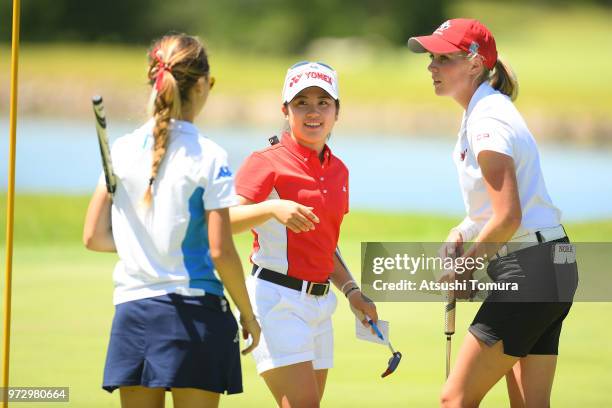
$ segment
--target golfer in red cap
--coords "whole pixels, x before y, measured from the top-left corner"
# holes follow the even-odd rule
[[[450,231],[443,255],[462,254],[464,241],[475,242],[462,257],[488,257],[487,273],[493,282],[517,284],[519,290],[498,290],[490,293],[475,316],[441,396],[441,405],[445,407],[476,407],[493,385],[506,375],[511,406],[548,407],[556,365],[562,322],[570,310],[578,279],[575,257],[569,261],[559,254],[574,251],[560,222],[560,211],[554,206],[546,188],[540,165],[539,152],[534,138],[512,102],[517,96],[518,86],[515,75],[498,57],[494,37],[484,25],[474,19],[453,19],[442,23],[432,35],[410,38],[408,45],[413,52],[429,52],[431,59],[429,66],[436,95],[452,97],[465,111],[453,156],[457,169],[467,215],[461,223]],[[465,272],[460,279],[471,280],[471,272]]]

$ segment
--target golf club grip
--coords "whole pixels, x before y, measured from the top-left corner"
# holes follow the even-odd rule
[[[455,323],[456,301],[454,295],[449,295],[449,299],[446,301],[445,305],[444,328],[444,332],[446,336],[454,334],[455,330]]]
[[[114,194],[116,187],[116,181],[112,165],[107,133],[106,130],[106,118],[104,110],[103,100],[101,96],[94,96],[92,99],[93,108],[96,121],[96,129],[99,145],[103,168],[105,176],[107,190],[110,194]]]

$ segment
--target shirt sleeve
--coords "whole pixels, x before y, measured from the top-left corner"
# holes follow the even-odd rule
[[[98,179],[97,186],[105,186],[106,184],[106,180],[104,171],[102,171]]]
[[[469,125],[467,132],[468,139],[476,159],[481,151],[492,151],[506,155],[514,158],[512,139],[512,130],[510,126],[498,119],[488,117],[480,119]]]
[[[227,155],[226,151],[221,151],[213,161],[209,169],[207,177],[206,185],[203,196],[204,206],[206,210],[211,210],[230,207],[239,204],[235,193],[234,180],[233,175],[228,164]]]
[[[276,176],[272,163],[259,153],[252,153],[245,161],[239,170],[236,177],[236,190],[237,194],[257,203],[263,201],[269,196],[273,189]]]

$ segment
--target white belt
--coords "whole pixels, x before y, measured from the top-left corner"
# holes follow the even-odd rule
[[[499,249],[496,254],[490,258],[491,261],[510,254],[519,250],[525,249],[539,244],[560,239],[567,237],[566,233],[562,225],[557,225],[559,226],[544,229],[519,236],[514,237]]]

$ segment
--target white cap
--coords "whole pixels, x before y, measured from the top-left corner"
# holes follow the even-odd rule
[[[338,80],[336,71],[329,66],[319,62],[311,62],[305,61],[294,64],[287,72],[283,89],[283,102],[289,102],[301,91],[306,88],[314,86],[321,88],[329,94],[333,99],[338,100]]]

